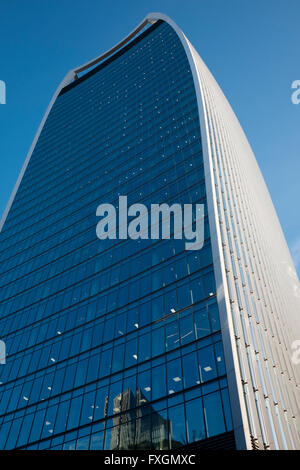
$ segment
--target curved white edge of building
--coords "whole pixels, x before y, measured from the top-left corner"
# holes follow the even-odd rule
[[[144,27],[159,20],[167,22],[177,34],[185,50],[193,76],[198,104],[202,143],[212,248],[223,342],[236,445],[238,449],[251,449],[255,447],[262,449],[300,449],[299,425],[299,374],[300,364],[293,364],[293,343],[300,339],[300,290],[298,278],[272,202],[250,146],[235,115],[218,85],[198,54],[177,25],[165,15],[160,13],[151,13],[127,36],[110,50],[87,63],[70,71],[59,85],[51,100],[32,143],[0,223],[1,230],[41,132],[53,105],[61,90],[77,78],[77,74],[86,70],[109,57],[135,37]]]

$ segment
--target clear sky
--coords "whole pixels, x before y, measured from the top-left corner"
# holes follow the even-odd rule
[[[0,79],[7,83],[7,105],[0,105],[0,212],[3,212],[35,133],[52,95],[62,78],[68,71],[107,50],[132,30],[148,12],[160,11],[170,16],[183,30],[211,70],[238,116],[253,149],[269,189],[300,275],[300,219],[299,215],[300,191],[300,106],[291,103],[291,85],[294,80],[300,80],[300,0],[22,0],[0,0]]]

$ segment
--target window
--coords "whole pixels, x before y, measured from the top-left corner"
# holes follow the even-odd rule
[[[222,406],[220,392],[217,392],[210,394],[203,397],[204,411],[206,425],[207,431],[207,436],[210,437],[225,432],[225,426]]]

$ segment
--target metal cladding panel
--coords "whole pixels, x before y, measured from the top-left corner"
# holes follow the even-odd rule
[[[292,343],[300,337],[300,321],[299,283],[291,257],[268,191],[250,146],[234,113],[217,83],[193,47],[188,43],[196,69],[203,116],[202,133],[206,133],[206,181],[210,203],[210,216],[211,232],[217,233],[213,245],[216,275],[222,285],[222,292],[219,296],[220,310],[226,310],[222,334],[233,336],[234,340],[238,361],[238,367],[235,371],[242,385],[250,437],[260,448],[287,449],[299,448],[299,375],[299,371],[292,361]]]

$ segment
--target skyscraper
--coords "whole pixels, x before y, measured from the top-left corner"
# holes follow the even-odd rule
[[[182,448],[299,449],[299,367],[293,357],[295,341],[299,340],[299,282],[271,200],[247,140],[233,112],[219,87],[199,56],[179,28],[164,14],[150,14],[132,33],[108,52],[69,73],[57,89],[39,128],[2,220],[0,241],[1,282],[0,338],[6,343],[6,364],[0,366],[0,449],[157,449]],[[126,195],[130,204],[205,204],[204,244],[201,249],[188,251],[182,239],[100,239],[96,237],[97,208],[100,203],[118,204],[120,195]]]

